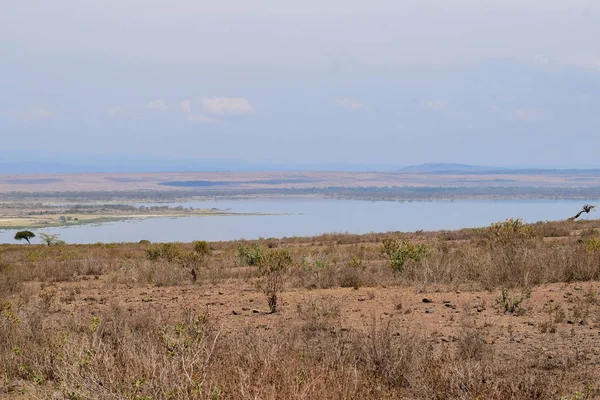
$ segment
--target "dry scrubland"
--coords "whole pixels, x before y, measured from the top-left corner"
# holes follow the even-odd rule
[[[20,245],[0,245],[0,398],[79,399],[449,399],[579,399],[600,397],[600,230],[600,221],[560,222],[523,226],[516,221],[510,221],[485,229],[427,233],[354,235],[336,234],[307,238],[238,242],[174,244]]]

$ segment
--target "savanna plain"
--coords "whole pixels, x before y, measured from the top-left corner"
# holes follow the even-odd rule
[[[506,220],[486,228],[449,231],[355,235],[332,234],[313,237],[224,242],[106,244],[86,245],[0,245],[0,397],[10,399],[388,399],[591,399],[600,397],[600,220],[570,221],[524,224],[519,220]]]

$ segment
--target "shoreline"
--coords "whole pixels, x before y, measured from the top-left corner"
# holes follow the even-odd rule
[[[88,225],[94,225],[115,222],[122,222],[134,220],[139,220],[159,218],[175,218],[198,217],[246,216],[285,215],[281,213],[259,213],[261,212],[250,213],[219,211],[210,212],[163,214],[116,215],[107,215],[95,216],[91,218],[77,218],[79,219],[64,222],[59,220],[53,219],[49,222],[42,222],[33,218],[28,218],[18,217],[12,218],[0,217],[0,232],[4,231],[24,229],[34,229],[55,228],[72,227]],[[21,221],[31,219],[27,223],[10,225],[12,219]]]

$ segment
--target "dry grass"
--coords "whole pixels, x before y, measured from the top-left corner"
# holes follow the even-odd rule
[[[500,317],[509,322],[538,312],[544,317],[531,323],[538,335],[568,335],[567,322],[596,329],[600,326],[600,299],[592,289],[566,294],[564,306],[553,303],[519,305],[520,314],[499,303],[483,324],[472,321],[487,304],[477,296],[474,304],[464,304],[460,328],[452,335],[398,324],[416,310],[400,297],[386,313],[389,319],[367,315],[360,326],[350,326],[346,316],[353,308],[326,291],[342,287],[348,293],[361,293],[359,302],[380,303],[380,288],[406,288],[454,293],[457,288],[493,291],[496,298],[503,287],[508,307],[520,296],[544,284],[599,281],[600,277],[600,251],[589,241],[595,237],[600,221],[539,224],[497,232],[493,229],[397,235],[409,242],[426,246],[423,258],[407,258],[401,270],[390,268],[391,258],[383,252],[382,241],[391,234],[327,235],[311,238],[267,239],[255,242],[266,255],[260,266],[246,266],[238,256],[238,242],[213,243],[199,255],[192,244],[166,245],[168,255],[152,256],[154,247],[143,244],[42,246],[30,245],[0,245],[0,397],[22,395],[26,398],[89,399],[386,399],[524,399],[593,398],[598,395],[597,367],[577,348],[567,347],[548,356],[546,351],[518,352],[509,344],[496,352],[489,331]],[[225,287],[251,288],[257,299],[276,292],[286,317],[277,327],[248,323],[224,327],[223,320],[198,303],[189,302],[175,314],[147,294],[148,288],[160,288],[171,297]],[[147,308],[133,308],[128,299],[106,295],[107,291],[136,290]],[[265,267],[277,272],[277,290],[265,290]],[[281,270],[270,264],[285,251],[292,259]],[[284,300],[294,293],[308,293],[309,298],[290,305]],[[505,330],[510,340],[519,340],[511,322]],[[438,322],[449,326],[458,314],[450,314],[449,320]],[[81,305],[95,302],[103,308],[86,308]],[[453,310],[456,306],[445,302],[441,309]]]

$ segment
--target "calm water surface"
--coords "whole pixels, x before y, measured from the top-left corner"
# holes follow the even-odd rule
[[[275,213],[279,215],[235,216],[210,216],[175,218],[157,218],[71,227],[38,229],[33,232],[57,233],[66,243],[136,242],[144,238],[153,242],[204,240],[212,241],[274,237],[307,236],[333,232],[363,233],[374,232],[454,229],[468,227],[479,227],[508,218],[522,218],[528,222],[563,219],[574,215],[586,201],[517,200],[505,201],[458,201],[402,202],[316,199],[262,199],[222,200],[168,204],[172,206],[180,205],[187,207],[229,209],[234,212],[251,213]],[[14,231],[0,230],[0,243],[14,243]],[[588,218],[596,216],[590,213]]]

